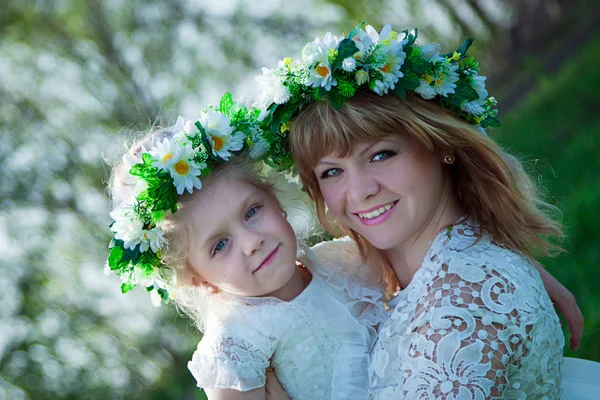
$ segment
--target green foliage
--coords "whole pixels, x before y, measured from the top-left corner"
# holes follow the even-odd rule
[[[147,178],[148,188],[137,197],[138,201],[150,203],[152,211],[160,211],[169,210],[172,212],[176,212],[177,208],[177,192],[170,175],[164,172],[155,178]]]
[[[540,76],[539,85],[524,102],[503,117],[503,128],[492,132],[493,137],[513,153],[523,155],[535,176],[542,177],[552,203],[556,204],[563,213],[563,220],[568,237],[567,252],[556,258],[546,258],[541,261],[553,275],[574,293],[585,317],[585,328],[580,349],[575,353],[566,348],[566,355],[600,361],[600,343],[597,339],[597,333],[600,329],[600,292],[597,287],[600,277],[600,251],[598,245],[600,241],[600,214],[597,209],[600,202],[600,134],[600,114],[594,111],[600,104],[598,100],[599,81],[583,78],[594,76],[600,63],[600,36],[596,36],[584,45],[579,53],[571,56],[564,68],[554,76]]]
[[[233,114],[235,107],[235,103],[233,99],[232,94],[228,92],[226,92],[222,97],[220,101],[219,110],[222,113],[227,116],[231,117]]]

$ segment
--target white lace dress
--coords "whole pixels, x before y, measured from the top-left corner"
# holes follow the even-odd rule
[[[223,321],[215,321],[208,327],[188,366],[201,388],[228,388],[245,391],[265,386],[265,370],[271,363],[280,382],[292,399],[368,399],[368,359],[376,334],[375,327],[389,316],[383,309],[382,291],[376,282],[367,283],[365,276],[361,274],[360,262],[354,244],[349,239],[322,243],[310,249],[302,245],[299,259],[314,276],[306,289],[292,301],[286,302],[273,298],[244,298],[245,305],[238,307]]]
[[[480,234],[476,225],[464,222],[442,232],[434,240],[421,268],[415,273],[410,284],[389,303],[393,313],[381,329],[373,350],[370,372],[373,399],[560,399],[563,337],[556,314],[538,273],[527,259],[494,243],[486,233]]]

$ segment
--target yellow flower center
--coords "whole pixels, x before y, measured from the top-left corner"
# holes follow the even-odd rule
[[[144,239],[148,239],[148,236],[146,232],[145,231],[143,235]]]
[[[187,175],[189,170],[189,166],[187,162],[183,160],[181,160],[175,165],[175,169],[178,174],[183,175]]]
[[[427,74],[423,75],[422,74],[422,78],[428,83],[426,84],[431,84],[432,80],[433,82],[433,77],[430,75],[425,75]]]
[[[291,121],[290,123],[289,121],[281,125],[280,131],[281,133],[285,133],[285,132],[289,131],[291,125]]]
[[[327,77],[329,74],[329,69],[325,66],[319,65],[316,69],[317,73],[323,77]]]
[[[224,142],[222,138],[215,136],[213,136],[212,139],[214,144],[214,148],[216,151],[220,151],[223,147],[224,146]]]
[[[389,73],[390,71],[390,65],[389,63],[384,66],[385,67],[383,67],[379,69],[385,73]]]
[[[163,158],[163,163],[167,164],[165,163],[170,159],[172,159],[173,155],[172,153],[168,153],[170,154],[166,154]]]
[[[439,77],[436,81],[436,84],[439,86],[441,86],[443,82],[444,81],[440,78]]]

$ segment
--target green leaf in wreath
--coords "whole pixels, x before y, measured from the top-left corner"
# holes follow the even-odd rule
[[[365,23],[365,21],[362,22],[350,31],[347,37],[347,39],[351,39],[356,36],[362,27]]]
[[[136,285],[135,284],[123,283],[121,285],[121,291],[123,294],[128,292],[132,290]]]
[[[235,107],[235,103],[230,92],[226,92],[222,97],[220,101],[219,107],[219,111],[226,116],[232,116]]]

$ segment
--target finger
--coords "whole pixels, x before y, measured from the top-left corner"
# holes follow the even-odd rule
[[[583,332],[584,322],[584,318],[579,308],[575,305],[574,315],[576,315],[573,321],[568,321],[569,330],[571,334],[570,343],[570,347],[573,351],[577,350],[580,344]]]

